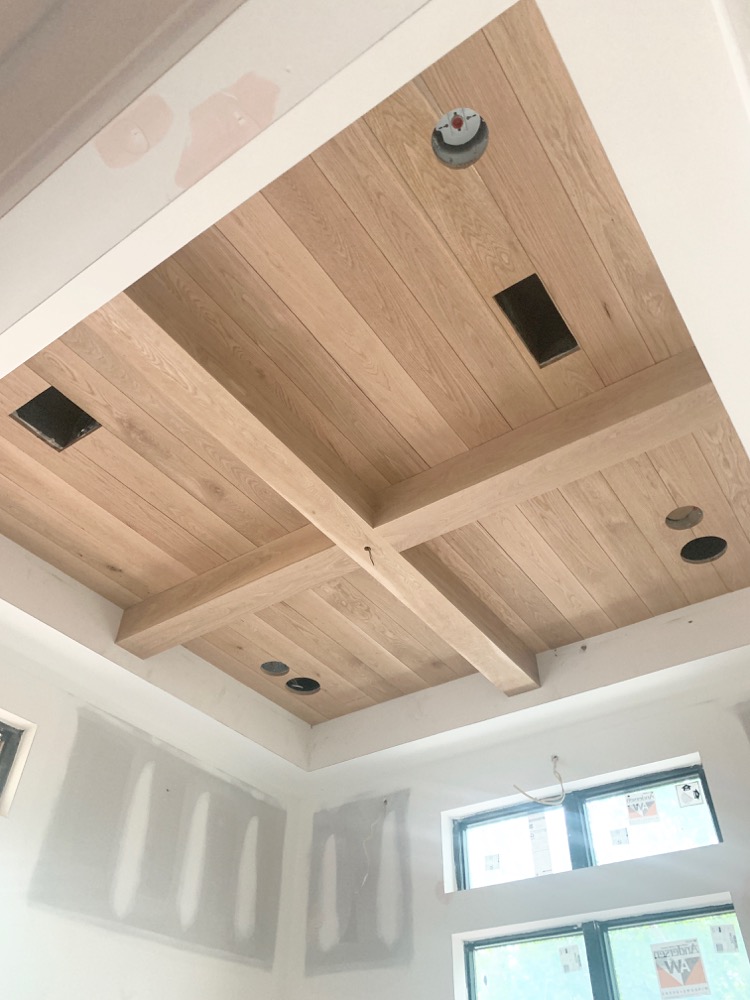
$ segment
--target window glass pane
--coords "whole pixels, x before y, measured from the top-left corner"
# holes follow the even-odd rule
[[[564,811],[561,806],[548,809],[502,817],[492,821],[469,826],[466,831],[466,846],[468,861],[468,887],[478,887],[534,877],[539,875],[572,870]]]
[[[736,916],[732,911],[710,915],[676,919],[672,921],[610,929],[608,935],[618,990],[618,1000],[670,1000],[685,997],[711,996],[719,1000],[746,1000],[750,995],[750,965],[740,934]]]
[[[588,825],[590,830],[595,864],[599,865],[624,860],[655,855],[718,843],[718,837],[701,781],[697,777],[655,786],[646,785],[625,792],[588,800],[586,806]]]
[[[589,978],[583,934],[569,934],[554,937],[509,943],[502,943],[475,950],[473,954],[476,989],[476,996],[473,1000],[560,1000],[594,1000]]]

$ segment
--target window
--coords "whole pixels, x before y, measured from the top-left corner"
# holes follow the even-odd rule
[[[711,996],[727,1000],[745,1000],[750,994],[750,965],[733,909],[729,906],[592,923],[527,935],[466,943],[465,950],[469,1000],[608,1000],[664,1000],[671,997]]]
[[[453,821],[457,888],[464,889],[484,886],[720,843],[720,833],[702,768],[693,766],[570,792],[560,806],[545,806],[530,802],[484,812]]]
[[[10,713],[0,712],[0,816],[7,816],[19,781],[21,772],[26,761],[36,729],[34,725]]]

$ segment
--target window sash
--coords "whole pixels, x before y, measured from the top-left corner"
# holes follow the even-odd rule
[[[667,785],[691,779],[700,781],[719,844],[723,840],[718,820],[703,768],[699,764],[685,767],[643,775],[578,790],[567,792],[564,806],[570,853],[573,870],[595,866],[593,840],[586,813],[586,803],[608,797]],[[542,813],[549,807],[529,801],[489,810],[454,820],[453,833],[454,861],[457,890],[470,889],[467,832],[472,828],[522,816]]]
[[[592,992],[595,1000],[619,1000],[614,966],[608,940],[608,931],[625,927],[652,926],[677,920],[698,918],[704,916],[714,917],[736,912],[731,904],[655,913],[549,928],[539,931],[464,942],[464,962],[469,1000],[477,1000],[475,955],[477,951],[513,944],[518,944],[563,936],[567,934],[582,934],[585,942],[585,951]]]

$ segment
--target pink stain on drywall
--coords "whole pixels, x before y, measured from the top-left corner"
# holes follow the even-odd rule
[[[247,73],[231,86],[210,97],[192,110],[190,114],[191,136],[183,154],[175,176],[176,184],[183,189],[189,187],[243,146],[273,121],[280,88],[271,81],[252,73]]]
[[[165,137],[173,121],[173,112],[163,98],[156,95],[147,95],[134,103],[117,117],[95,137],[94,146],[105,164],[111,168],[122,168],[134,164]]]

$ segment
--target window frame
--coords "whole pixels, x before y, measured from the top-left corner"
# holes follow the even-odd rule
[[[700,780],[719,844],[723,843],[720,825],[702,764],[694,764],[644,774],[603,784],[567,791],[562,807],[565,817],[572,871],[599,866],[594,859],[593,842],[585,808],[588,801],[679,782],[689,778]],[[525,815],[532,815],[557,807],[528,801],[497,807],[477,813],[466,814],[453,819],[453,854],[456,889],[460,891],[471,889],[469,882],[469,862],[467,840],[467,831],[471,828]]]
[[[467,994],[468,1000],[477,1000],[476,973],[474,958],[476,951],[503,945],[515,944],[574,934],[583,936],[585,945],[585,958],[594,1000],[621,1000],[617,987],[615,970],[609,946],[608,931],[622,927],[654,925],[681,919],[691,919],[703,916],[718,916],[725,913],[736,913],[734,906],[730,903],[676,910],[672,910],[601,920],[595,920],[532,931],[483,939],[468,940],[464,942],[464,962]]]
[[[20,735],[11,738],[0,754],[0,817],[7,817],[19,784],[22,773],[26,764],[37,729],[36,724],[4,710],[0,709],[0,727],[12,729]]]

